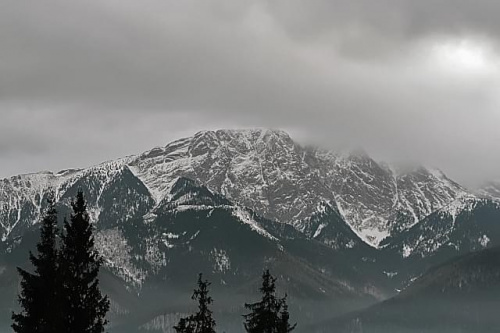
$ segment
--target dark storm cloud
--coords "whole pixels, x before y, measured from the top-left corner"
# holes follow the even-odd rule
[[[438,165],[460,178],[472,182],[500,175],[500,154],[496,154],[496,144],[500,139],[496,129],[500,116],[498,56],[496,50],[500,37],[499,2],[454,0],[429,1],[389,0],[322,1],[318,0],[236,1],[150,1],[74,1],[50,0],[42,2],[7,0],[0,5],[0,148],[1,176],[40,169],[79,166],[140,151],[203,128],[260,126],[285,128],[307,141],[318,141],[332,146],[363,145],[380,157],[417,159]],[[480,45],[487,54],[479,72],[451,72],[434,58],[435,46],[464,40]]]

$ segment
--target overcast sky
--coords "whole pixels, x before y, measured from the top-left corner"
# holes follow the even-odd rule
[[[362,147],[379,159],[419,161],[439,167],[459,181],[471,185],[500,176],[500,1],[494,0],[256,0],[173,0],[47,0],[43,1],[3,0],[0,6],[0,178],[27,172],[88,166],[106,160],[140,152],[203,129],[261,127],[283,128],[301,142],[315,142],[330,147]]]

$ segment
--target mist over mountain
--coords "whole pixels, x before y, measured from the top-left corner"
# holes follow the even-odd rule
[[[291,312],[301,324],[297,330],[303,332],[314,323],[329,323],[332,318],[373,305],[394,296],[398,299],[417,286],[433,268],[468,253],[500,246],[500,205],[493,184],[479,192],[472,191],[449,178],[439,170],[423,167],[400,170],[373,159],[362,151],[336,152],[298,145],[285,131],[261,129],[203,131],[140,154],[102,163],[88,168],[20,175],[0,180],[0,286],[6,295],[1,304],[1,327],[8,327],[10,310],[14,308],[17,280],[15,266],[26,266],[27,252],[36,242],[39,218],[49,191],[55,190],[61,220],[68,213],[69,202],[79,189],[83,191],[91,218],[97,229],[97,246],[106,261],[101,280],[112,301],[112,333],[143,330],[171,332],[172,326],[184,312],[189,312],[189,294],[197,274],[202,270],[213,283],[216,315],[225,331],[242,332],[241,320],[242,306],[254,294],[263,268],[270,268],[278,278],[279,287],[290,295]]]

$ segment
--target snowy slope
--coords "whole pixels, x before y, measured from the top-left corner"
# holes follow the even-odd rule
[[[441,251],[463,253],[479,250],[489,246],[492,239],[496,243],[500,241],[500,205],[492,201],[481,199],[469,195],[458,199],[430,215],[417,225],[405,232],[387,241],[387,246],[398,250],[405,259],[414,257],[423,258],[430,256],[434,256]]]
[[[42,173],[21,175],[5,179],[0,180],[0,234],[2,241],[6,240],[17,226],[32,223],[37,219],[41,208],[44,204],[44,198],[48,190],[52,188],[56,188],[62,183],[70,178],[73,172],[63,172],[58,174],[54,174],[50,172],[40,172]]]
[[[78,189],[82,189],[88,201],[89,212],[93,221],[98,222],[100,213],[106,207],[106,200],[111,200],[114,195],[109,192],[118,186],[126,188],[129,186],[130,177],[134,177],[126,165],[131,158],[124,158],[118,160],[106,162],[86,169],[78,170],[65,170],[57,173],[45,172],[15,176],[7,179],[0,180],[0,229],[2,240],[19,236],[30,226],[39,219],[40,213],[44,206],[48,193],[53,191],[58,201],[67,203],[76,193]],[[120,215],[128,215],[145,201],[149,200],[143,196],[150,196],[143,184],[144,192],[133,197],[134,203],[120,207]],[[136,188],[141,186],[142,182],[137,179],[138,184],[134,184]],[[152,206],[153,200],[149,198]]]

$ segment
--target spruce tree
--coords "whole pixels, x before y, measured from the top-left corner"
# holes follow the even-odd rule
[[[18,267],[18,271],[21,277],[21,289],[19,297],[19,302],[22,308],[22,312],[18,313],[13,313],[12,318],[14,322],[12,326],[13,330],[18,333],[37,332],[41,333],[48,332],[55,333],[62,332],[66,332],[61,325],[61,319],[59,315],[60,301],[60,280],[58,276],[58,268],[57,263],[58,253],[56,241],[58,231],[57,224],[57,211],[55,207],[55,201],[51,192],[47,198],[48,206],[41,223],[41,231],[40,240],[36,247],[38,252],[36,256],[30,252],[29,257],[34,269],[33,274]]]
[[[99,286],[98,273],[103,261],[95,249],[93,233],[93,227],[90,221],[83,193],[79,191],[75,200],[71,203],[73,211],[70,217],[70,222],[64,220],[64,232],[62,236],[62,243],[60,259],[60,270],[63,281],[64,297],[63,311],[64,315],[63,321],[66,332],[79,333],[102,333],[107,322],[105,316],[109,309],[109,301],[107,297],[102,295]]]
[[[279,319],[277,332],[280,333],[287,333],[291,332],[295,329],[297,324],[292,325],[291,326],[289,322],[290,316],[288,310],[288,306],[286,300],[288,295],[284,295],[286,296],[281,300],[282,305],[282,309],[279,316]]]
[[[216,324],[214,319],[212,317],[212,312],[209,308],[209,305],[213,303],[213,299],[208,295],[210,283],[202,278],[202,274],[200,274],[198,280],[198,289],[194,290],[192,299],[198,301],[198,312],[186,318],[182,318],[174,329],[179,333],[215,333],[215,328]]]
[[[270,273],[269,270],[265,270],[262,277],[262,285],[260,289],[263,296],[260,302],[249,304],[245,304],[245,308],[251,311],[249,314],[244,315],[245,320],[244,327],[248,333],[277,333],[280,322],[280,313],[282,305],[282,301],[275,296],[276,290],[275,284],[276,280]]]

